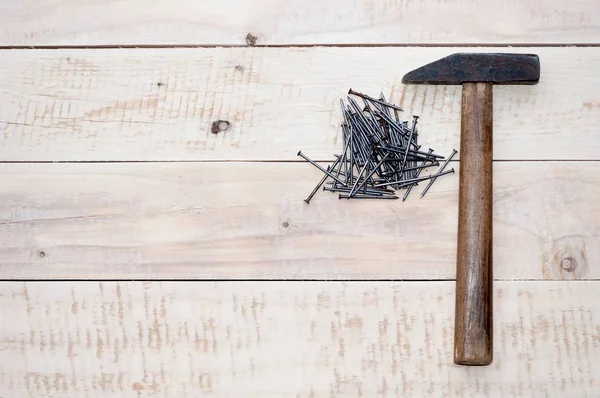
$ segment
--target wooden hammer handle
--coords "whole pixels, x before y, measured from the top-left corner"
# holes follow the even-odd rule
[[[464,83],[462,97],[459,205],[456,289],[454,363],[464,365],[489,365],[493,359],[492,308],[492,198],[492,147],[493,143],[492,124],[493,116],[492,83]]]

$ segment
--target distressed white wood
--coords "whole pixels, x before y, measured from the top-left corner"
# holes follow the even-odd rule
[[[256,44],[355,44],[402,43],[417,44],[440,43],[598,43],[600,35],[600,10],[596,0],[479,0],[475,1],[463,0],[444,1],[432,0],[298,0],[288,1],[266,0],[225,0],[219,1],[175,0],[167,2],[155,0],[57,0],[22,0],[0,2],[0,43],[4,45],[85,45],[154,44],[245,45],[248,32],[256,35]]]
[[[201,49],[69,50],[3,51],[0,69],[0,160],[21,161],[62,160],[293,160],[300,149],[315,158],[328,159],[341,147],[339,101],[350,87],[376,95],[383,91],[387,97],[405,107],[404,118],[410,120],[413,113],[420,115],[420,132],[423,143],[441,151],[459,147],[461,86],[405,86],[400,83],[403,73],[456,51],[499,51],[495,48],[206,48]],[[600,159],[600,142],[597,138],[600,121],[600,61],[597,48],[510,48],[501,51],[534,52],[540,55],[542,71],[540,84],[531,86],[495,86],[494,91],[494,159]],[[211,124],[220,119],[232,121],[231,130],[212,135]]]
[[[139,396],[167,397],[230,396],[259,397],[412,397],[433,396],[456,397],[594,397],[600,389],[600,344],[598,282],[496,282],[494,296],[494,361],[490,367],[466,368],[452,364],[453,336],[454,286],[453,282],[274,282],[50,283],[0,283],[0,306],[3,312],[0,333],[0,391],[7,397],[106,397]]]
[[[423,199],[418,199],[422,186],[415,189],[407,201],[339,201],[336,194],[321,191],[308,206],[302,201],[321,178],[320,172],[307,163],[233,163],[103,164],[0,164],[0,278],[169,278],[359,279],[453,279],[455,274],[458,174],[441,177]],[[501,279],[596,279],[600,277],[600,203],[597,199],[600,185],[600,164],[596,162],[495,162],[494,167],[494,253],[495,277]]]

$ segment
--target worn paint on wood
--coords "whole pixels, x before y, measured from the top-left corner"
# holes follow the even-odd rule
[[[0,391],[8,397],[75,396],[145,396],[168,397],[228,396],[361,397],[437,396],[518,397],[593,396],[600,390],[600,343],[598,282],[497,282],[495,289],[495,360],[491,367],[467,368],[452,364],[454,289],[453,282],[364,282],[342,283],[295,282],[82,283],[3,283],[0,287],[0,303],[4,319],[0,333]]]
[[[449,279],[455,277],[458,198],[458,175],[449,175],[438,179],[426,197],[418,199],[422,186],[416,188],[407,201],[339,201],[334,193],[320,192],[308,206],[302,200],[319,180],[320,172],[307,163],[233,163],[106,164],[0,164],[0,278],[162,278],[369,279]],[[495,162],[494,167],[494,261],[496,278],[503,279],[595,279],[600,278],[599,201],[594,200],[600,180],[600,164],[593,162]]]
[[[499,51],[493,48],[199,48],[195,49],[73,50],[3,51],[0,67],[0,130],[0,161],[181,160],[296,160],[299,149],[318,159],[330,159],[341,147],[339,101],[350,87],[377,95],[382,91],[387,98],[403,106],[405,120],[413,114],[421,115],[420,130],[422,142],[439,150],[459,147],[461,86],[406,86],[401,84],[403,73],[455,51]],[[600,59],[595,48],[512,48],[501,51],[535,52],[540,56],[542,71],[540,83],[535,86],[494,86],[494,159],[575,159],[599,160],[600,147],[596,126],[600,125]],[[231,124],[214,133],[213,123],[221,119]]]
[[[600,36],[600,10],[595,0],[574,0],[568,1],[530,0],[526,2],[515,0],[454,0],[450,1],[430,0],[299,0],[287,1],[265,0],[224,0],[217,2],[178,0],[167,2],[136,0],[108,1],[39,0],[33,1],[3,2],[0,6],[2,21],[0,32],[0,43],[4,45],[94,45],[139,44],[257,45],[268,44],[350,44],[406,43],[411,44],[448,43],[597,43]]]

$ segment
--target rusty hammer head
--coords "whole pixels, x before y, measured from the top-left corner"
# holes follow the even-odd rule
[[[442,84],[446,85],[461,84],[469,82],[483,82],[497,84],[535,84],[539,81],[540,73],[540,65],[538,56],[534,54],[487,53],[456,53],[421,67],[408,73],[403,77],[402,82],[406,84]]]

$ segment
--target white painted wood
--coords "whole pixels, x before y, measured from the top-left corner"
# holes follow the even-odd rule
[[[121,0],[117,1],[95,0],[31,0],[27,1],[5,1],[0,3],[0,43],[4,45],[83,45],[156,44],[245,45],[247,33],[255,34],[257,44],[349,44],[407,43],[411,44],[446,43],[598,43],[600,35],[600,10],[596,0],[480,0],[476,1],[460,0],[447,1],[427,0],[300,0],[288,1],[266,0],[224,0],[216,2],[191,0],[175,0],[167,2],[155,0]]]
[[[0,332],[0,391],[7,397],[119,397],[126,396],[185,397],[211,396],[278,397],[508,397],[594,397],[600,389],[600,344],[598,282],[519,282],[497,282],[495,286],[494,361],[490,367],[468,368],[452,364],[454,289],[453,282],[322,282],[237,282],[203,283],[199,282],[127,283],[0,283],[0,305],[3,317]]]
[[[0,164],[0,278],[147,278],[386,279],[438,279],[455,278],[458,174],[441,177],[423,199],[419,198],[420,186],[407,201],[340,201],[334,193],[320,192],[308,206],[302,201],[320,179],[320,172],[307,163],[222,163],[110,164]],[[596,279],[600,277],[600,203],[597,199],[600,182],[600,162],[496,162],[494,166],[494,253],[495,277],[501,279]]]
[[[296,160],[299,149],[316,158],[327,159],[341,149],[339,101],[350,87],[375,95],[381,92],[406,108],[403,117],[410,120],[413,113],[420,115],[420,132],[423,143],[441,151],[459,147],[461,86],[405,86],[400,83],[403,73],[456,51],[499,51],[494,48],[228,48],[207,49],[72,50],[4,51],[0,71],[0,161],[70,160]],[[600,123],[600,61],[595,48],[512,48],[501,51],[535,52],[541,56],[542,75],[540,84],[532,86],[495,86],[494,91],[495,159],[599,159],[600,145],[597,128]],[[211,134],[212,123],[220,119],[232,121],[230,132]]]

